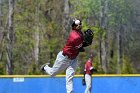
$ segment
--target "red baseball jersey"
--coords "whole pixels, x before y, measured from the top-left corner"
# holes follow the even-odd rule
[[[91,75],[92,74],[90,70],[92,70],[93,69],[91,60],[87,60],[86,64],[85,65],[85,69],[84,70],[86,73],[87,74]]]
[[[72,30],[69,36],[65,45],[63,49],[63,54],[67,55],[68,57],[72,59],[76,58],[79,53],[79,48],[82,47],[84,37],[83,39],[83,35],[82,32],[74,30]]]

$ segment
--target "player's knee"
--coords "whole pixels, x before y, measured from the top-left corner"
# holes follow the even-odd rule
[[[91,85],[88,85],[87,88],[90,89],[91,89]]]

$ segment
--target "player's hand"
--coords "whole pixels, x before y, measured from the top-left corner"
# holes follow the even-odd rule
[[[85,50],[82,46],[80,49],[79,47],[79,52],[85,52]]]

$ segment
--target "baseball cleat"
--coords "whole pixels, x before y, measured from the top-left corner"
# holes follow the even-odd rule
[[[44,72],[45,71],[44,67],[47,65],[50,65],[50,63],[47,63],[43,64],[40,68],[40,70]]]

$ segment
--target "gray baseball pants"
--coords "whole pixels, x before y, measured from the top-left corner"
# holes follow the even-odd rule
[[[91,93],[92,81],[92,76],[88,74],[85,74],[85,76],[86,88],[85,93]]]
[[[74,60],[69,59],[68,56],[66,56],[62,55],[62,51],[61,50],[58,54],[56,59],[52,68],[47,65],[44,67],[45,70],[47,74],[51,75],[49,76],[54,76],[61,72],[61,71],[66,70],[66,87],[67,93],[73,93],[73,78],[75,73],[75,69],[77,64],[77,59],[72,59]]]

